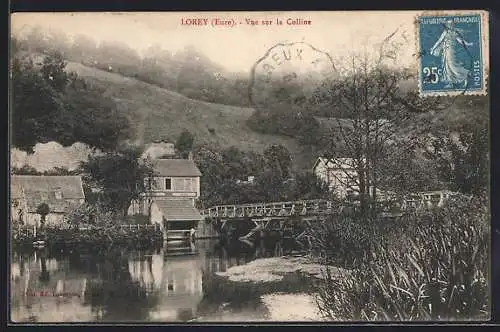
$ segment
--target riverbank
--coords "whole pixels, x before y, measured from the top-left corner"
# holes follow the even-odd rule
[[[244,265],[234,266],[223,272],[216,272],[218,276],[226,278],[230,281],[235,282],[246,282],[261,283],[281,281],[286,275],[293,274],[301,274],[307,277],[311,277],[317,279],[321,279],[326,268],[329,268],[332,276],[341,276],[350,272],[344,269],[333,266],[327,266],[313,262],[308,258],[304,256],[283,256],[281,257],[264,258],[254,260]]]
[[[158,246],[163,244],[163,234],[160,228],[155,225],[148,225],[132,224],[130,225],[115,225],[108,227],[89,226],[85,227],[78,227],[46,226],[43,232],[39,229],[28,227],[18,227],[11,230],[11,238],[13,246],[22,248],[27,247],[33,247],[33,242],[39,240],[44,240],[47,247],[70,248],[74,249],[83,246],[90,246],[105,247],[115,245],[125,247],[143,247]]]

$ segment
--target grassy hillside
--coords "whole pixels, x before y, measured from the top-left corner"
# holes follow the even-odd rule
[[[303,148],[292,138],[256,133],[247,126],[246,121],[253,113],[253,109],[209,103],[190,99],[180,94],[129,77],[85,66],[79,63],[69,62],[66,69],[75,72],[89,83],[103,90],[104,94],[114,99],[117,103],[119,108],[128,115],[135,125],[136,129],[136,138],[145,143],[160,139],[174,142],[183,129],[190,130],[196,137],[196,144],[204,144],[217,145],[223,147],[235,146],[243,150],[261,151],[271,144],[282,144],[287,147],[294,156],[296,168],[311,168],[316,155],[310,148]]]
[[[305,147],[300,145],[296,139],[284,136],[257,133],[247,126],[247,119],[254,113],[254,109],[205,102],[188,98],[181,94],[133,78],[83,65],[75,62],[68,62],[67,70],[76,72],[79,77],[83,78],[90,84],[100,89],[105,95],[114,99],[120,110],[130,118],[136,130],[136,139],[144,143],[149,143],[156,140],[162,139],[174,142],[183,130],[188,130],[196,136],[196,144],[204,144],[223,147],[235,146],[243,150],[251,150],[260,152],[271,144],[282,144],[288,148],[294,157],[294,167],[300,169],[310,169],[319,154],[309,146]],[[480,114],[487,115],[489,106],[486,98],[474,98],[467,97],[449,101],[449,107],[438,112],[417,116],[422,120],[426,120],[435,131],[446,128],[453,130],[458,124],[470,121]],[[317,117],[323,132],[336,131],[337,122],[330,119]],[[416,121],[415,128],[402,128],[402,134],[420,129],[420,121]],[[341,125],[349,126],[349,120],[341,119]],[[41,62],[41,57],[35,57],[35,62]]]

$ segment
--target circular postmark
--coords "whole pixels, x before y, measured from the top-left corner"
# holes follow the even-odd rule
[[[251,105],[257,109],[268,109],[285,105],[289,107],[302,107],[306,104],[315,104],[318,90],[322,88],[326,82],[337,76],[337,71],[330,55],[305,42],[292,42],[290,43],[279,43],[270,48],[254,65],[251,71],[251,78],[249,88],[249,98]]]

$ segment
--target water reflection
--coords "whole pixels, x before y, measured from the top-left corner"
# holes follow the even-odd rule
[[[119,321],[189,321],[203,316],[219,314],[229,307],[238,307],[260,317],[263,313],[258,304],[258,294],[251,291],[221,289],[221,284],[214,272],[223,271],[232,266],[244,264],[257,257],[266,257],[282,255],[292,248],[281,242],[274,241],[222,243],[212,240],[194,242],[173,242],[157,250],[141,251],[129,251],[117,248],[102,253],[90,250],[64,253],[54,253],[46,250],[18,253],[13,253],[11,261],[11,319],[16,322],[54,322]]]

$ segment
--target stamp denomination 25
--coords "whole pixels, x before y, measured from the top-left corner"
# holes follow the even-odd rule
[[[483,16],[480,12],[472,14],[448,15],[423,15],[418,17],[418,21],[419,67],[419,80],[420,94],[424,96],[471,94],[486,94],[486,78],[485,63],[488,57],[483,46],[484,29]]]

